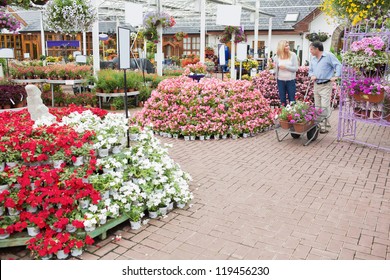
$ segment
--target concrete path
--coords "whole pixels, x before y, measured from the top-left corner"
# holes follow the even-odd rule
[[[81,259],[287,259],[390,259],[390,154],[374,148],[369,148],[347,142],[336,142],[337,110],[332,116],[330,133],[320,135],[316,141],[305,147],[300,140],[287,137],[283,142],[277,142],[274,131],[269,131],[248,139],[199,141],[186,142],[182,140],[159,138],[165,143],[174,144],[169,154],[195,179],[190,186],[195,196],[191,206],[184,209],[176,209],[165,218],[151,221],[139,231],[132,231],[126,222],[110,231],[108,239],[98,242],[82,255]],[[0,249],[1,259],[29,259],[28,251],[20,247]],[[383,128],[382,134],[388,137],[390,128]],[[379,133],[371,133],[374,138]]]

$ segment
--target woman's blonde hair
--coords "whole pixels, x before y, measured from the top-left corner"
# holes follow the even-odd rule
[[[276,53],[279,58],[282,59],[290,59],[291,57],[291,53],[290,51],[286,52],[285,49],[286,44],[290,43],[286,40],[282,40],[278,42],[277,51]]]

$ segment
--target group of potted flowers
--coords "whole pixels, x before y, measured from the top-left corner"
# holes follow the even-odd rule
[[[343,80],[343,87],[346,93],[353,101],[351,111],[352,115],[360,119],[371,119],[375,121],[389,120],[390,109],[387,104],[388,99],[390,99],[390,85],[385,76],[386,67],[390,61],[390,56],[388,52],[388,42],[382,37],[378,35],[369,35],[355,39],[351,44],[348,51],[343,54],[343,59],[347,67],[346,71],[348,78]]]
[[[28,247],[35,257],[44,258],[56,254],[58,259],[65,258],[70,254],[77,256],[85,246],[93,242],[86,233],[106,224],[109,219],[125,218],[140,222],[144,214],[165,207],[173,208],[174,202],[180,207],[192,198],[188,183],[191,178],[168,156],[167,149],[162,147],[149,129],[138,129],[139,135],[129,149],[124,146],[129,121],[119,114],[108,114],[105,110],[73,107],[49,110],[56,116],[57,124],[43,119],[34,122],[30,120],[27,110],[1,113],[0,126],[0,165],[1,169],[0,182],[5,183],[5,187],[0,189],[0,208],[3,212],[0,221],[0,238],[6,238],[16,232],[27,230],[32,237],[28,242]],[[156,214],[166,213],[164,208]],[[62,159],[58,166],[53,162]],[[108,153],[101,152],[105,147]],[[17,155],[11,159],[9,154]],[[85,158],[78,162],[80,156]],[[10,164],[10,160],[17,161]]]
[[[282,128],[287,129],[293,128],[294,131],[301,133],[305,131],[309,128],[314,125],[314,123],[320,115],[322,111],[320,108],[316,108],[312,105],[307,102],[297,101],[282,107],[280,114],[278,116],[279,121]]]
[[[39,79],[62,80],[70,80],[85,79],[89,78],[92,74],[91,66],[85,65],[78,65],[71,63],[65,65],[55,64],[46,66],[42,66],[16,65],[17,64],[11,65],[10,70],[11,78],[16,79]]]
[[[6,109],[10,109],[12,107],[22,107],[26,105],[26,102],[27,94],[23,86],[17,85],[7,84],[1,85],[0,83],[0,108]]]
[[[157,89],[153,91],[151,97],[145,104],[143,110],[136,114],[137,119],[144,125],[152,124],[155,132],[168,137],[184,137],[185,140],[198,138],[202,140],[208,139],[212,136],[216,139],[230,135],[233,139],[240,135],[245,137],[262,131],[273,125],[273,112],[267,101],[258,90],[253,88],[252,84],[248,81],[222,81],[218,79],[203,78],[197,83],[185,76],[176,78],[168,79],[161,82]]]

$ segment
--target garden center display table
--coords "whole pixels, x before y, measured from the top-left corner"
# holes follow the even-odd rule
[[[54,85],[72,85],[72,86],[77,84],[81,84],[86,82],[86,80],[48,80],[50,79],[46,80],[45,79],[46,83],[49,83],[51,87],[52,99],[52,107],[54,107]]]
[[[11,79],[12,82],[18,84],[28,84],[45,83],[46,81],[46,79]]]
[[[96,97],[97,95],[99,99],[99,107],[101,110],[102,106],[102,99],[104,98],[108,98],[108,100],[112,97],[124,97],[125,95],[125,93],[96,93]],[[127,96],[135,96],[136,100],[136,104],[138,104],[138,96],[140,92],[138,91],[135,91],[131,92],[127,92]]]

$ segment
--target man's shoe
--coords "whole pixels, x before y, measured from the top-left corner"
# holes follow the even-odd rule
[[[320,132],[320,134],[325,134],[329,132],[329,131],[325,129],[321,129]]]

